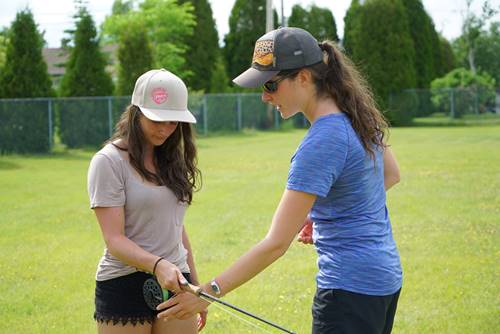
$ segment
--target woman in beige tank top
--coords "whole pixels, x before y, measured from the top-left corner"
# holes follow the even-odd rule
[[[117,125],[115,134],[101,150],[95,154],[90,164],[88,174],[88,189],[91,205],[101,229],[106,248],[98,266],[96,275],[95,312],[98,333],[107,334],[113,333],[182,334],[196,333],[205,325],[207,312],[203,310],[198,316],[183,320],[162,321],[156,318],[157,312],[148,307],[143,294],[143,284],[155,275],[161,287],[175,293],[180,291],[179,282],[183,283],[187,280],[195,284],[199,284],[189,241],[183,223],[185,210],[192,200],[193,192],[197,187],[200,175],[196,165],[196,152],[191,126],[196,120],[187,108],[187,89],[181,79],[164,69],[147,71],[137,80],[130,105],[122,115]]]

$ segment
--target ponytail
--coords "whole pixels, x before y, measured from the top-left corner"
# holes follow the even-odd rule
[[[306,68],[311,72],[316,91],[318,97],[330,97],[336,102],[341,111],[348,115],[352,123],[354,129],[359,136],[365,150],[374,158],[374,148],[385,148],[384,137],[388,127],[388,123],[378,109],[374,100],[373,95],[366,81],[356,69],[354,65],[349,58],[347,58],[334,42],[326,41],[318,44],[324,54],[323,62],[312,65]]]

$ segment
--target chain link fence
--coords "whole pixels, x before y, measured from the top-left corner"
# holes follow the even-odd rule
[[[98,147],[110,137],[120,116],[130,102],[130,96],[118,97],[104,97],[43,98],[21,99],[0,99],[0,154],[13,153],[22,153],[49,152],[53,146],[55,139],[70,148],[85,147]],[[251,94],[209,94],[201,95],[191,94],[189,100],[189,109],[197,118],[196,131],[205,135],[213,133],[242,131],[243,129],[276,130],[286,127],[305,128],[309,125],[301,113],[288,120],[283,122],[277,110],[262,102],[260,93]],[[458,89],[433,90],[411,89],[390,95],[387,115],[393,125],[411,125],[414,117],[425,117],[437,113],[443,114],[455,119],[470,114],[500,113],[500,90]]]
[[[500,88],[494,89],[454,88],[446,89],[410,89],[391,94],[389,98],[388,114],[392,122],[398,125],[410,125],[414,117],[427,117],[435,113],[443,114],[451,118],[460,118],[466,115],[478,115],[490,113],[500,114]]]
[[[38,153],[49,152],[53,146],[55,137],[63,144],[70,148],[85,147],[98,147],[112,135],[115,125],[119,118],[130,102],[130,96],[118,97],[110,96],[106,97],[39,98],[25,99],[0,99],[0,153]],[[198,95],[192,94],[189,99],[188,109],[193,113],[197,120],[195,127],[198,133],[206,135],[211,133],[240,131],[244,129],[275,130],[281,129],[286,123],[290,127],[305,127],[309,124],[301,114],[295,116],[289,121],[283,121],[276,110],[263,103],[260,94],[214,94]]]

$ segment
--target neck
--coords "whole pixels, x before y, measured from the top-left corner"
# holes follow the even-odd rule
[[[311,124],[315,122],[318,118],[330,114],[336,114],[341,112],[335,101],[331,98],[324,98],[322,99],[312,98],[308,105],[306,107],[304,112],[303,112],[305,116]]]

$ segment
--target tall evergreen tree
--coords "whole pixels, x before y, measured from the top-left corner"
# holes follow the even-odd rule
[[[288,21],[288,26],[301,28],[310,32],[318,41],[329,40],[339,41],[337,31],[335,20],[332,13],[329,9],[319,7],[313,4],[308,10],[298,5],[294,5],[292,8],[292,12]]]
[[[436,77],[441,77],[443,76],[457,67],[457,62],[454,55],[451,44],[449,42],[445,37],[439,35],[439,60],[437,65],[435,69],[436,73]]]
[[[434,62],[439,60],[439,40],[431,18],[426,12],[421,0],[402,0],[406,10],[406,15],[408,18],[409,27],[415,50],[415,69],[418,74],[416,77],[416,86],[419,88],[428,88],[432,80],[436,77],[435,70],[435,66]]]
[[[42,34],[38,32],[32,13],[30,9],[26,9],[17,13],[14,21],[9,31],[9,42],[6,49],[4,66],[0,76],[0,96],[7,98],[36,97],[45,97],[53,95],[51,80],[47,71],[47,66],[42,56],[43,40]]]
[[[363,65],[362,69],[373,89],[379,102],[383,108],[387,107],[390,92],[396,92],[402,89],[415,87],[416,81],[416,75],[414,66],[415,60],[414,46],[409,29],[408,19],[403,5],[400,0],[367,0],[359,9],[359,28],[354,36],[352,55],[356,62]]]
[[[236,0],[231,12],[229,20],[229,33],[224,37],[225,44],[223,52],[226,64],[228,75],[231,79],[235,77],[248,68],[250,62],[252,58],[255,41],[265,33],[265,23],[266,17],[265,12],[266,4],[265,0]]]
[[[214,71],[217,55],[219,49],[218,40],[218,34],[212,12],[211,6],[207,0],[178,0],[180,4],[188,2],[193,5],[196,24],[193,32],[193,36],[188,37],[185,41],[187,48],[185,55],[185,68],[193,72],[185,79],[188,87],[192,89],[210,91],[211,79]]]
[[[0,72],[5,62],[6,53],[7,45],[8,45],[7,30],[5,29],[1,29],[0,32]]]
[[[344,20],[344,33],[342,43],[343,47],[345,51],[348,55],[352,56],[352,51],[355,47],[354,44],[356,40],[356,35],[358,34],[359,26],[359,10],[360,4],[359,0],[352,0],[351,4],[345,15]]]
[[[116,89],[116,94],[121,96],[130,95],[134,88],[135,82],[139,76],[153,67],[153,51],[146,31],[146,27],[138,22],[135,24],[122,31],[120,36],[118,50],[118,77]]]
[[[110,75],[105,71],[106,63],[104,55],[100,52],[99,41],[94,22],[88,10],[84,7],[80,7],[76,16],[76,28],[73,38],[73,45],[70,49],[69,59],[65,66],[66,70],[61,82],[60,91],[60,96],[100,96],[111,95],[113,91],[113,85]]]

